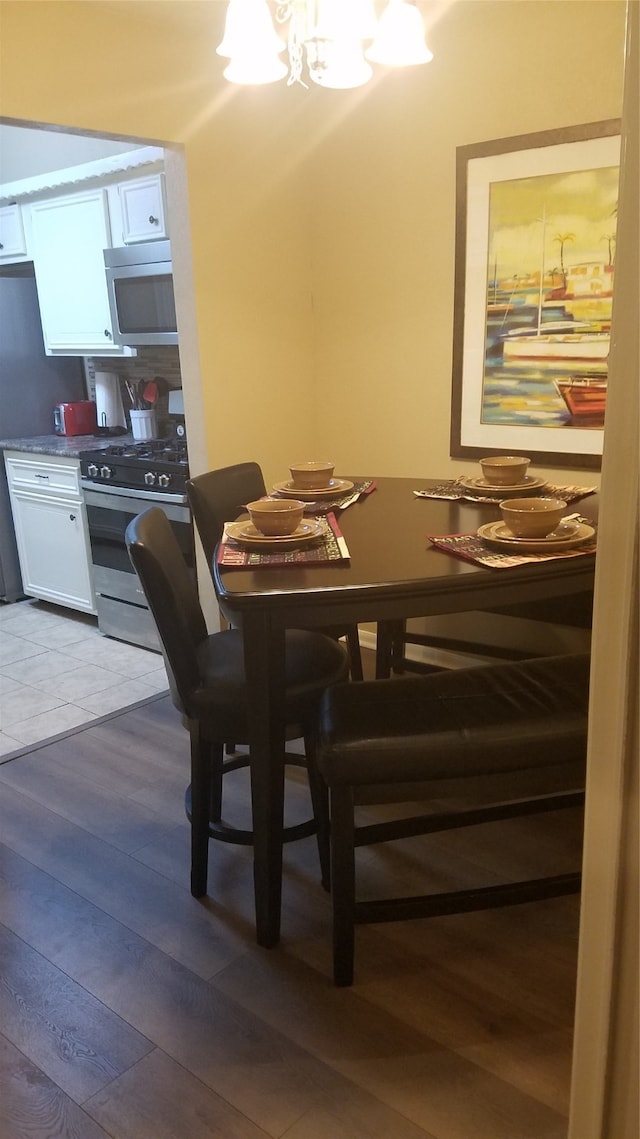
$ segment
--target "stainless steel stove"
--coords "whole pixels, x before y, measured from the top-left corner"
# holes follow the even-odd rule
[[[98,451],[80,452],[81,480],[87,512],[99,630],[106,635],[156,650],[161,646],[140,584],[129,559],[125,538],[126,527],[135,516],[154,504],[160,506],[168,516],[187,563],[195,571],[193,527],[185,490],[189,472],[186,438],[176,437],[135,443],[111,444]]]

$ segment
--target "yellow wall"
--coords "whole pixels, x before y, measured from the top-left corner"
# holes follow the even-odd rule
[[[199,357],[202,375],[208,461],[212,466],[256,456],[272,478],[283,474],[286,459],[315,449],[331,455],[341,469],[378,474],[444,474],[473,467],[448,458],[454,256],[455,148],[461,144],[620,115],[625,4],[616,0],[461,0],[427,5],[434,21],[428,37],[436,58],[428,67],[396,74],[356,92],[270,88],[234,90],[221,77],[222,64],[213,49],[220,38],[225,4],[215,2],[3,2],[0,30],[1,113],[6,117],[180,144],[186,156]]]
[[[428,36],[435,61],[411,74],[391,75],[365,98],[352,100],[353,112],[327,135],[315,168],[314,286],[319,378],[324,399],[318,404],[318,433],[351,469],[401,475],[473,471],[473,464],[448,459],[452,349],[456,146],[619,116],[621,108],[624,22],[623,3],[513,2],[486,3],[473,1],[440,6],[442,14]],[[339,404],[342,416],[336,420],[332,410]]]

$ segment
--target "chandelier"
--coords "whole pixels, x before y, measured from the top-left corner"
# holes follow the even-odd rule
[[[257,85],[275,82],[287,77],[287,85],[298,83],[307,88],[303,78],[305,63],[310,80],[321,87],[344,89],[362,86],[373,76],[372,62],[393,67],[402,67],[430,62],[433,57],[426,44],[424,22],[416,5],[408,0],[387,0],[378,19],[373,0],[288,0],[269,5],[268,0],[229,0],[223,40],[216,50],[218,54],[229,59],[223,76],[235,84]],[[286,49],[288,62],[281,58]]]

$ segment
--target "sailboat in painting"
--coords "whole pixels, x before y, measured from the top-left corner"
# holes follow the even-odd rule
[[[503,342],[503,354],[513,363],[535,360],[554,361],[605,361],[609,355],[610,337],[609,332],[589,331],[581,331],[543,332],[539,327],[531,334],[505,335]]]
[[[542,322],[545,267],[544,261],[546,229],[546,210],[542,212],[542,241],[537,318],[536,326],[531,329],[515,329],[502,335],[503,355],[511,364],[528,363],[532,361],[555,362],[605,362],[608,356],[610,345],[610,334],[608,328],[596,327],[588,323],[567,321],[555,326]]]

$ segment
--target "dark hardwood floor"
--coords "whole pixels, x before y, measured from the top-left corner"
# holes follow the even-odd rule
[[[314,839],[286,847],[282,943],[270,952],[254,944],[251,850],[211,844],[209,897],[198,903],[189,894],[189,832],[182,805],[188,769],[188,738],[166,696],[0,766],[0,1139],[259,1139],[563,1139],[566,1133],[579,902],[573,897],[498,911],[360,928],[357,933],[356,984],[346,991],[331,985],[330,900],[320,887]],[[362,852],[362,882],[384,873],[405,887],[445,888],[507,872],[545,872],[552,863],[574,864],[580,844],[580,818],[572,811],[554,816],[493,825],[480,843],[470,831],[404,842],[392,854],[373,847]],[[309,809],[304,776],[292,767],[287,781],[291,818]],[[241,816],[246,798],[245,774],[236,773],[232,808]]]

